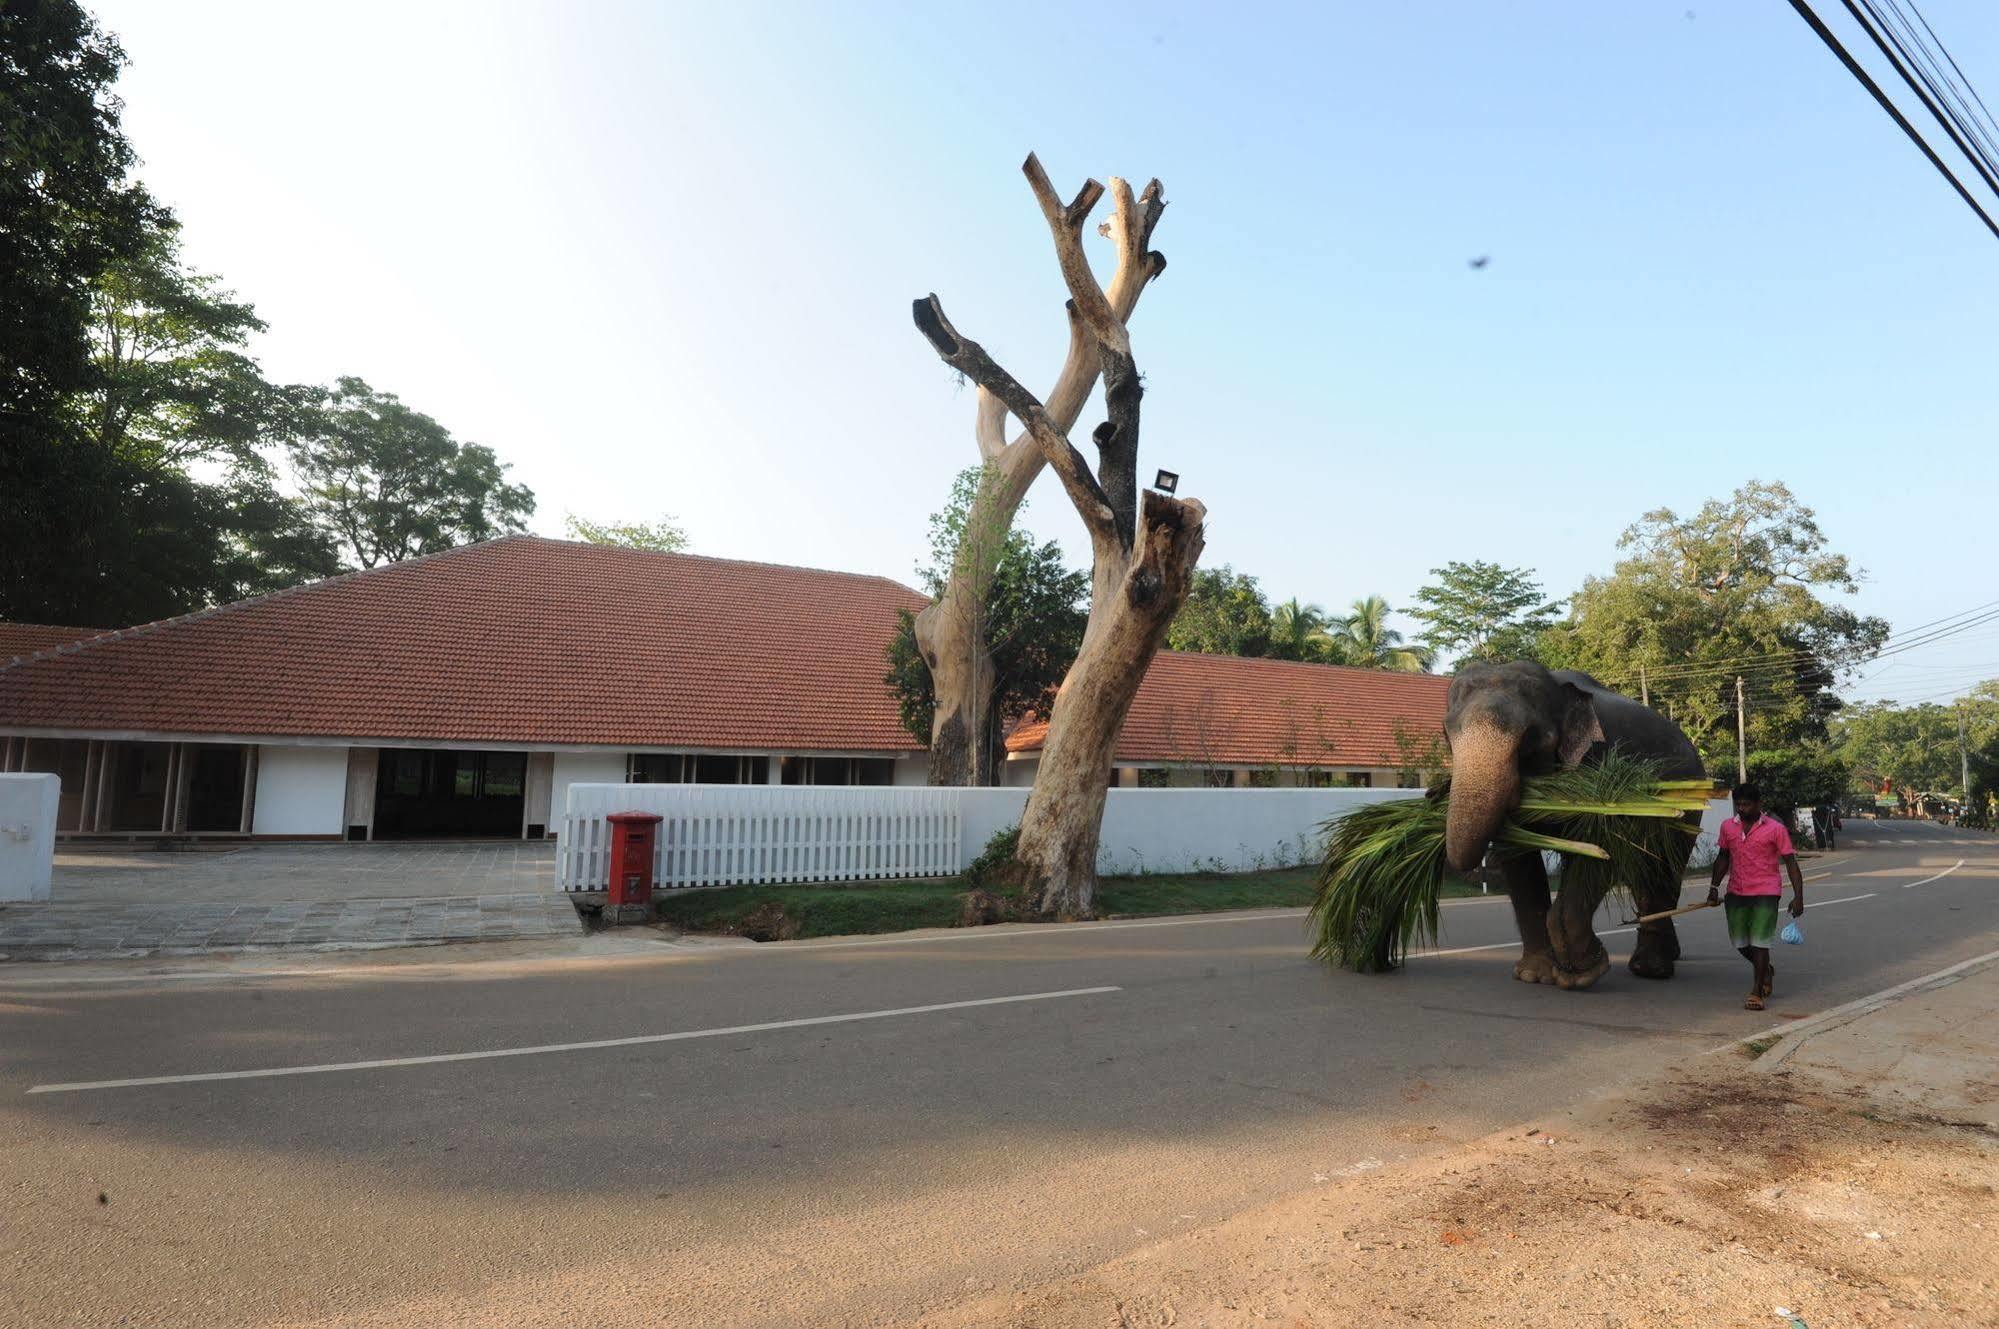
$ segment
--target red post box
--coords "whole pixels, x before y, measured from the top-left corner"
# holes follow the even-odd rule
[[[606,819],[612,826],[606,918],[614,922],[645,922],[650,914],[654,855],[661,815],[628,811],[610,814]]]

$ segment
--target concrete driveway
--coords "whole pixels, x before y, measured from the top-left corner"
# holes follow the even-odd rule
[[[244,845],[171,851],[76,847],[57,851],[51,903],[0,907],[0,959],[66,959],[155,954],[189,954],[263,947],[348,947],[409,945],[468,940],[518,940],[578,935],[582,924],[567,898],[553,890],[553,845],[508,842],[399,845]]]

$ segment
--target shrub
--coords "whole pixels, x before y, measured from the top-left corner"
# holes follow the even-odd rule
[[[1002,879],[1005,869],[1013,863],[1018,849],[1020,829],[1017,824],[992,834],[980,853],[968,867],[963,875],[966,882],[976,887],[983,887]]]

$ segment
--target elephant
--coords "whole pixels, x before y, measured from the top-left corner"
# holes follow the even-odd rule
[[[1454,678],[1448,691],[1445,726],[1452,764],[1446,827],[1446,856],[1453,870],[1468,872],[1484,861],[1494,836],[1519,806],[1523,779],[1598,759],[1614,745],[1623,754],[1659,763],[1662,779],[1698,779],[1707,775],[1697,748],[1674,722],[1642,703],[1611,691],[1586,674],[1570,670],[1552,671],[1532,661],[1465,666]],[[1590,924],[1600,899],[1564,890],[1552,904],[1548,879],[1538,850],[1495,850],[1524,948],[1513,974],[1517,979],[1572,989],[1589,988],[1609,969],[1609,955]],[[1635,976],[1662,979],[1672,977],[1680,946],[1671,919],[1641,924],[1628,967]],[[1694,836],[1686,836],[1684,849],[1670,856],[1648,880],[1626,883],[1643,914],[1675,908]]]

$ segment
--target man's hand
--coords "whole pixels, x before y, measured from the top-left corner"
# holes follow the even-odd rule
[[[1805,909],[1805,904],[1801,893],[1794,893],[1788,910],[1793,918],[1801,917]]]
[[[1711,884],[1708,891],[1706,903],[1711,906],[1721,903],[1719,887]]]

